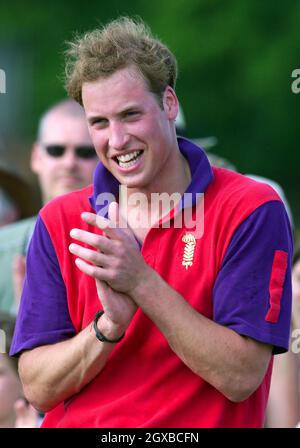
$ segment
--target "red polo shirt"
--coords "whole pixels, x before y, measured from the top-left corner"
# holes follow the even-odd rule
[[[187,225],[180,228],[150,228],[141,249],[144,259],[173,288],[201,314],[242,334],[274,346],[277,352],[287,350],[290,316],[290,234],[282,203],[272,188],[225,169],[210,168],[206,156],[190,142],[180,139],[180,148],[191,165],[192,181],[187,192],[192,193],[192,199],[181,204],[183,209],[191,208],[194,219],[203,202],[196,200],[194,193],[204,192],[204,230],[201,238],[193,238],[193,229]],[[45,427],[262,427],[270,382],[271,364],[259,388],[246,400],[240,403],[233,403],[200,377],[191,371],[171,349],[167,341],[150,319],[139,309],[128,329],[125,338],[116,346],[103,370],[80,392],[47,414],[43,423]],[[95,173],[94,186],[55,200],[42,210],[31,250],[45,251],[45,232],[50,240],[57,260],[56,268],[52,257],[53,268],[60,272],[67,306],[63,313],[69,315],[72,324],[68,326],[61,322],[48,325],[45,338],[53,341],[55,327],[63,326],[58,340],[66,339],[72,332],[71,325],[76,334],[89,324],[100,307],[94,280],[77,269],[74,256],[67,251],[71,240],[69,233],[73,227],[96,231],[81,220],[81,211],[92,211],[91,205],[97,210],[97,194],[101,191],[114,191],[116,185],[102,165]],[[268,214],[260,211],[271,204],[276,210],[281,236],[270,238],[262,255],[259,238],[261,229],[268,220]],[[31,345],[22,340],[22,320],[33,319],[24,305],[13,349],[15,353]],[[58,302],[59,293],[56,298],[54,282],[50,300]],[[26,297],[30,295],[30,278],[27,277]],[[88,197],[93,194],[90,205]],[[257,220],[258,209],[261,218]]]

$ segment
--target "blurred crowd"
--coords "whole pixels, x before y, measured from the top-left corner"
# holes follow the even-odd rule
[[[12,428],[27,427],[39,427],[43,416],[28,403],[24,397],[18,374],[17,359],[9,357],[8,353],[20,302],[23,283],[26,277],[26,253],[37,217],[32,202],[32,185],[11,167],[7,164],[4,156],[0,162],[0,330],[0,399],[0,427]],[[36,140],[33,144],[29,163],[32,171],[37,177],[43,204],[58,196],[90,185],[98,159],[89,135],[83,109],[74,100],[64,99],[49,108],[42,116],[37,126]],[[265,427],[296,427],[300,420],[300,257],[300,248],[291,208],[284,192],[284,186],[279,185],[272,179],[261,178],[253,173],[248,175],[258,181],[269,183],[280,195],[286,207],[293,228],[295,239],[295,248],[292,273],[293,303],[290,352],[274,357],[273,373]],[[229,161],[214,152],[217,141],[215,137],[196,139],[197,144],[205,149],[211,164],[237,171],[234,161]],[[187,136],[185,119],[181,109],[176,124],[179,135]],[[0,156],[5,154],[5,144],[0,138],[1,149]]]

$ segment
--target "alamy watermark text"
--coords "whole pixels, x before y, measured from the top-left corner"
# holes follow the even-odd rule
[[[120,228],[127,228],[129,222],[136,221],[132,228],[142,228],[157,227],[168,228],[172,227],[177,228],[183,228],[193,233],[195,239],[202,238],[204,231],[204,193],[184,193],[183,196],[179,193],[169,194],[165,192],[161,193],[151,193],[150,197],[140,192],[136,192],[129,195],[126,185],[119,185],[119,198],[123,198],[123,204],[125,204],[122,210],[122,216],[119,216],[118,223],[111,223],[112,228],[114,225]],[[111,193],[101,193],[96,197],[97,212],[99,221],[108,214],[109,205],[113,202],[117,202],[117,198]],[[168,213],[173,210],[171,218]],[[134,220],[131,219],[131,215],[135,216]]]
[[[0,354],[2,354],[6,352],[6,335],[4,330],[2,329],[0,329]]]
[[[2,69],[0,69],[0,94],[5,94],[6,92],[6,75],[4,70]]]
[[[291,85],[291,89],[294,94],[298,94],[300,91],[300,69],[294,69],[291,75],[292,78],[295,78]]]

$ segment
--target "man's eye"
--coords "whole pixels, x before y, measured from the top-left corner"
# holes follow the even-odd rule
[[[131,118],[135,117],[139,115],[139,112],[137,111],[130,111],[126,113],[126,117]]]
[[[92,126],[100,126],[102,127],[106,125],[107,121],[108,120],[102,119],[98,118],[100,119],[96,119],[92,121]]]

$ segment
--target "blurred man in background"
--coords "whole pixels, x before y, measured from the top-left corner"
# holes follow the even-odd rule
[[[44,204],[58,196],[84,187],[91,183],[93,173],[97,163],[97,157],[88,132],[84,110],[79,104],[72,100],[66,100],[57,104],[48,111],[41,119],[38,131],[38,139],[33,148],[31,163],[32,170],[38,177],[41,188],[43,200]]]
[[[38,129],[37,140],[33,146],[31,158],[31,169],[37,175],[41,191],[43,204],[58,196],[84,187],[92,182],[92,176],[98,160],[88,132],[83,108],[76,102],[68,99],[58,103],[45,112],[40,121]],[[36,217],[32,217],[2,228],[0,232],[0,267],[2,275],[0,281],[0,310],[16,314],[25,273],[25,256],[29,240],[33,231]],[[22,194],[22,185],[19,189]]]

